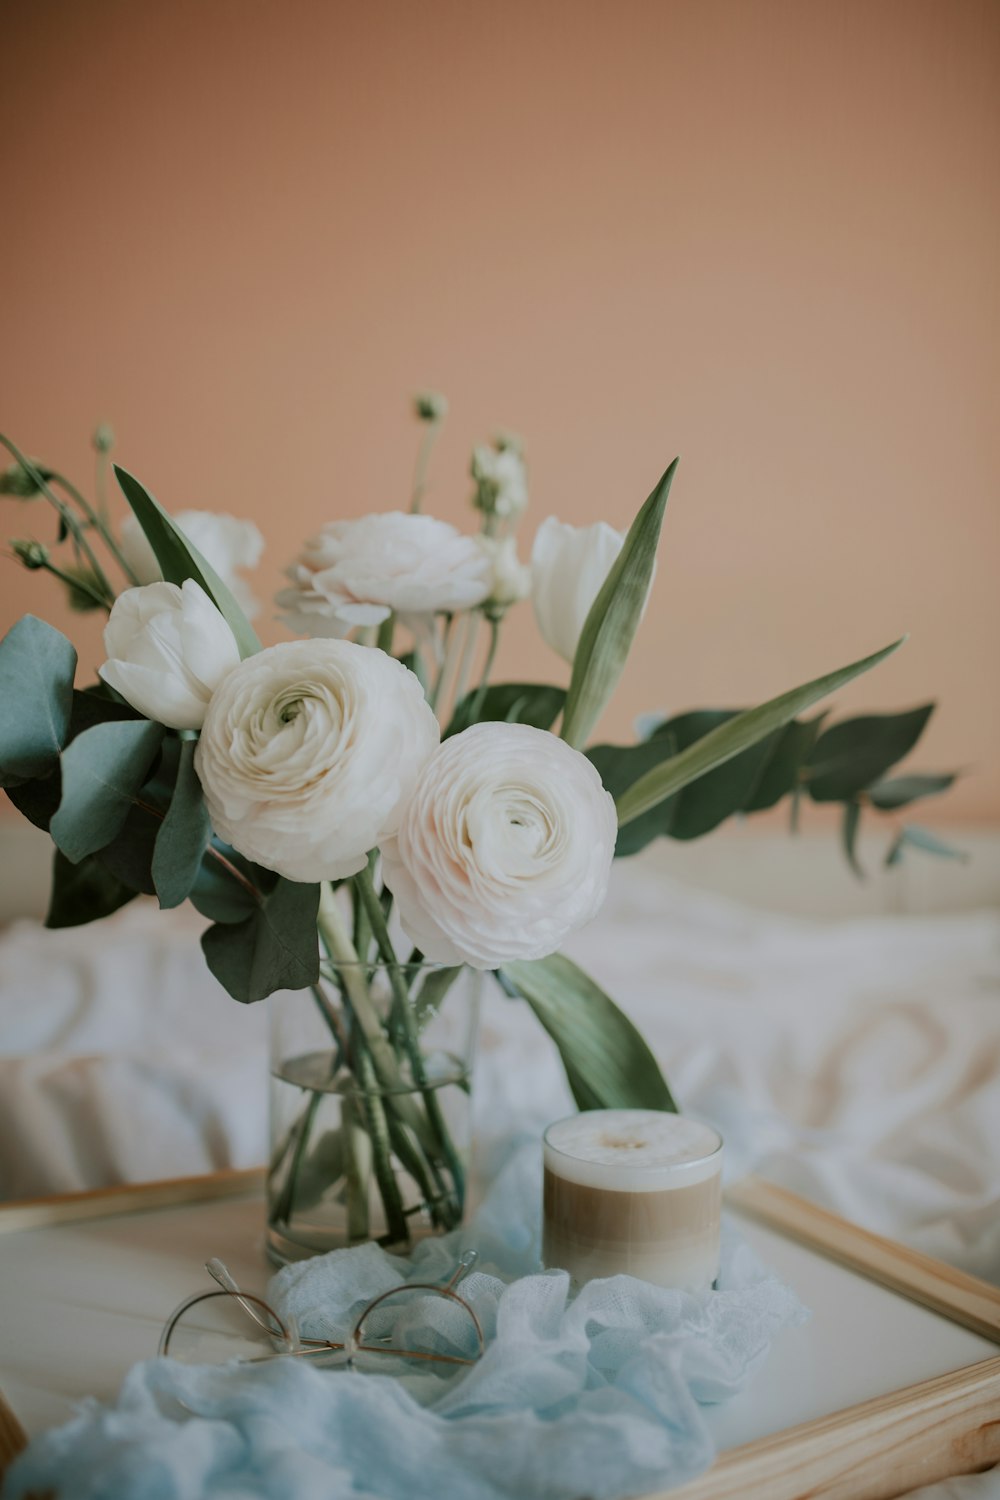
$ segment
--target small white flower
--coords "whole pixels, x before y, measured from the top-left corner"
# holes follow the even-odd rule
[[[238,570],[256,568],[264,548],[263,536],[255,524],[226,514],[195,510],[181,511],[173,518],[184,534],[212,567],[227,586],[249,619],[259,612],[260,604]],[[129,515],[121,525],[121,549],[141,585],[162,579],[162,572],[151,547],[135,516]]]
[[[99,675],[144,716],[176,729],[198,729],[202,725],[210,698],[221,681],[240,663],[240,651],[228,623],[198,583],[188,578],[181,587],[164,581],[126,590],[116,599],[103,634],[108,659],[99,669]]]
[[[435,613],[464,611],[483,602],[492,584],[492,568],[474,538],[462,535],[455,527],[429,516],[397,511],[330,523],[308,541],[295,564],[286,572],[293,585],[277,594],[277,602],[290,629],[313,636],[343,636],[355,628],[379,624],[393,612],[419,631]]]
[[[209,706],[194,760],[215,832],[248,858],[297,882],[348,877],[364,867],[368,851],[395,832],[418,776],[439,742],[439,727],[416,676],[384,652],[338,640],[311,640],[280,643],[249,658],[227,676]]]
[[[493,573],[493,582],[487,602],[500,608],[505,608],[528,596],[531,591],[531,571],[529,566],[520,562],[517,555],[515,538],[509,535],[503,538],[481,535],[477,538],[478,544],[490,560]]]
[[[525,463],[520,453],[513,445],[499,450],[487,445],[479,445],[473,451],[472,472],[480,491],[477,503],[484,511],[508,519],[517,519],[526,509],[529,501]]]
[[[547,644],[572,665],[582,630],[590,609],[618,556],[626,536],[601,521],[588,527],[576,527],[549,516],[539,527],[532,549],[532,599],[539,629]]]
[[[446,741],[424,767],[395,839],[382,844],[384,879],[394,894],[403,929],[430,960],[490,970],[510,960],[539,958],[556,950],[567,935],[594,917],[606,894],[617,834],[615,805],[589,760],[555,736],[524,724],[480,723]]]

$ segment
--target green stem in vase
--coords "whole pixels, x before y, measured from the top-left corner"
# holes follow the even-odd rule
[[[435,1088],[428,1083],[424,1061],[403,969],[396,956],[378,895],[375,890],[370,867],[354,877],[354,884],[366,908],[378,950],[386,965],[394,1001],[394,1012],[400,1028],[415,1082],[420,1088],[428,1118],[452,1177],[459,1216],[464,1199],[464,1168],[451,1140]]]
[[[358,1055],[357,1074],[362,1090],[360,1101],[365,1117],[372,1148],[373,1166],[385,1210],[387,1229],[386,1240],[390,1245],[408,1242],[409,1234],[399,1183],[392,1162],[390,1137],[383,1099],[378,1090],[376,1077],[371,1055],[363,1049]]]
[[[347,1208],[347,1232],[349,1242],[354,1243],[368,1239],[370,1232],[369,1199],[369,1185],[373,1160],[372,1143],[361,1115],[360,1100],[345,1096],[342,1105],[342,1128],[344,1137],[346,1202]]]

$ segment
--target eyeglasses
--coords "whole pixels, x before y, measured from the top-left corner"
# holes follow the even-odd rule
[[[443,1284],[407,1282],[380,1294],[366,1304],[345,1343],[301,1336],[293,1319],[283,1320],[263,1298],[241,1289],[220,1259],[212,1258],[205,1266],[218,1287],[198,1292],[184,1300],[169,1317],[159,1338],[158,1355],[167,1356],[182,1326],[188,1348],[188,1363],[220,1363],[233,1358],[233,1342],[247,1343],[247,1323],[254,1325],[250,1336],[259,1343],[265,1336],[271,1347],[266,1354],[236,1356],[240,1363],[253,1364],[280,1357],[307,1358],[358,1369],[358,1355],[373,1354],[453,1366],[474,1365],[486,1348],[481,1323],[471,1306],[455,1289],[476,1263],[479,1253],[470,1249],[462,1255],[451,1277]],[[380,1335],[366,1331],[377,1308],[385,1316],[391,1301],[414,1303],[418,1295],[443,1299],[461,1310],[474,1335],[477,1352],[471,1357],[427,1349],[402,1347],[392,1343],[391,1331]],[[239,1308],[244,1316],[242,1335],[208,1326],[189,1316],[194,1309],[217,1299],[225,1299],[227,1309]]]

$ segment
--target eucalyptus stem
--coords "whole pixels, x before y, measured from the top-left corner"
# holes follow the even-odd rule
[[[51,480],[62,487],[76,502],[95,529],[131,585],[138,585],[139,579],[134,570],[128,562],[114,536],[106,517],[101,508],[92,507],[79,489],[60,473],[52,472]]]
[[[441,425],[440,421],[428,421],[425,426],[415,465],[411,495],[410,511],[419,514],[426,489],[430,460]]]
[[[56,509],[70,534],[79,553],[86,558],[104,595],[101,602],[109,608],[114,602],[116,595],[97,557],[84,535],[82,526],[68,504],[57,496],[40,470],[7,436],[0,432],[0,442],[29,476],[38,489]]]

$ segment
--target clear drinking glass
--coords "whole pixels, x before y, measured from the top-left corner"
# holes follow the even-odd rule
[[[470,1096],[482,977],[477,971],[426,964],[387,966],[327,964],[322,989],[280,993],[270,999],[270,1163],[267,1188],[269,1257],[278,1264],[373,1239],[393,1251],[404,1251],[421,1238],[450,1230],[462,1221],[471,1149]]]

